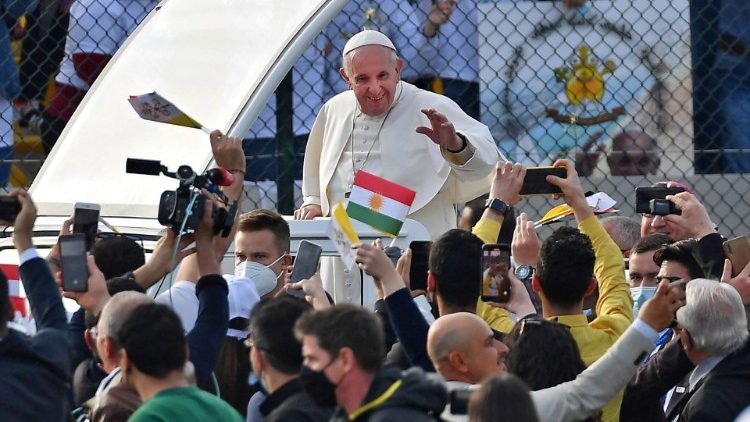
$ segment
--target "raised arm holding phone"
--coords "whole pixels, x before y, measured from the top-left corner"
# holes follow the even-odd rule
[[[21,209],[14,222],[6,221],[2,223],[14,226],[13,243],[19,254],[19,273],[25,289],[37,327],[36,335],[29,337],[7,326],[9,305],[7,279],[0,273],[0,329],[0,395],[7,398],[0,408],[0,420],[66,420],[71,409],[68,392],[71,381],[70,352],[66,337],[67,321],[59,291],[47,264],[38,254],[32,242],[33,225],[36,219],[36,208],[29,194],[24,191],[16,191],[9,195],[18,199]]]

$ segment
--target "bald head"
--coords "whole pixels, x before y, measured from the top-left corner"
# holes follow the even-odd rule
[[[468,347],[468,340],[476,330],[477,326],[484,322],[477,316],[473,314],[462,312],[442,316],[435,321],[431,326],[428,333],[427,347],[428,353],[435,367],[438,368],[440,361],[446,359],[451,352],[466,352]]]
[[[504,371],[504,360],[508,350],[506,346],[494,338],[494,334],[488,324],[475,314],[460,312],[442,316],[429,328],[427,346],[428,352],[433,365],[443,378],[448,381],[460,381],[475,384],[496,374]]]

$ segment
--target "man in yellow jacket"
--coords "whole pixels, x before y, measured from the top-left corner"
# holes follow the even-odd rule
[[[579,348],[582,359],[587,366],[599,359],[633,322],[632,308],[633,304],[624,270],[624,263],[619,248],[609,236],[587,203],[580,181],[572,163],[566,160],[559,160],[554,166],[567,167],[567,178],[548,176],[548,181],[561,188],[565,202],[572,208],[578,225],[578,230],[568,227],[559,228],[543,243],[536,261],[536,254],[514,248],[513,253],[516,265],[527,265],[536,268],[532,276],[532,285],[541,298],[544,318],[555,320],[570,327]],[[506,332],[513,326],[506,311],[482,305],[477,312],[496,330]],[[589,323],[582,311],[583,298],[595,290],[598,282],[599,296],[596,307],[596,318]],[[622,395],[620,394],[604,407],[603,421],[618,421]],[[528,227],[517,227],[517,230],[528,230]],[[533,249],[534,241],[526,243]]]

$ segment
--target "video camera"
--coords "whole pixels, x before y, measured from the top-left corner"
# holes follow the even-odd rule
[[[216,195],[228,208],[219,207],[214,203],[212,214],[214,221],[213,233],[227,237],[231,230],[237,211],[237,201],[230,205],[227,197],[219,190],[219,186],[230,186],[233,182],[233,175],[221,167],[211,169],[202,175],[197,175],[189,165],[180,165],[176,172],[170,172],[160,161],[128,158],[126,164],[126,173],[149,175],[157,175],[161,174],[179,180],[180,184],[176,190],[172,191],[168,190],[163,192],[160,198],[158,213],[158,219],[159,223],[177,230],[195,230],[198,226],[203,217],[203,213],[206,197],[199,192],[203,188]]]

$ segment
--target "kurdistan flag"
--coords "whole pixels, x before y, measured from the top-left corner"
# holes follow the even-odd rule
[[[415,191],[361,170],[356,173],[346,212],[350,217],[367,224],[391,237],[397,237],[415,197]]]
[[[201,129],[208,132],[201,124],[183,112],[172,103],[164,98],[156,92],[134,96],[130,96],[128,100],[133,108],[141,118],[152,121]]]

